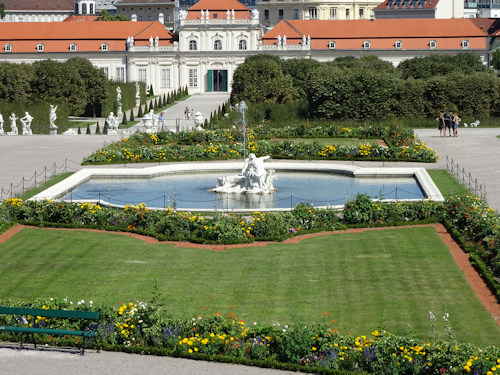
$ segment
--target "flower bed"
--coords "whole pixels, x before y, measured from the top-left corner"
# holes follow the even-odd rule
[[[279,129],[267,128],[261,126],[247,131],[248,143],[244,145],[241,133],[236,130],[222,129],[214,131],[196,131],[175,133],[171,132],[162,132],[155,134],[137,133],[116,143],[107,146],[86,157],[83,164],[100,164],[142,162],[229,159],[241,159],[245,150],[260,155],[269,155],[274,158],[283,159],[370,160],[412,161],[433,162],[437,161],[437,155],[432,149],[416,139],[412,131],[394,124],[386,128],[373,126],[354,128],[343,128],[332,125],[328,127],[317,127],[306,130],[296,127],[287,127]],[[348,146],[322,145],[317,142],[312,143],[294,142],[287,140],[273,140],[273,138],[283,138],[296,136],[323,137],[337,137],[384,138],[389,147],[375,146],[368,144],[357,146]]]
[[[236,306],[230,306],[230,313],[209,313],[202,310],[202,314],[188,319],[174,319],[161,309],[146,303],[123,303],[117,308],[106,306],[96,306],[91,302],[81,301],[74,303],[65,299],[51,299],[20,303],[15,306],[77,310],[100,310],[101,319],[97,327],[99,344],[105,349],[124,350],[135,347],[139,353],[157,353],[203,359],[224,358],[228,361],[265,365],[272,367],[276,364],[291,364],[297,366],[296,370],[318,372],[312,370],[330,369],[381,374],[438,374],[442,373],[465,374],[497,374],[500,370],[500,347],[480,348],[472,345],[438,341],[432,339],[420,340],[392,335],[384,330],[377,330],[365,335],[355,336],[338,329],[338,323],[325,312],[319,324],[305,324],[298,322],[292,325],[275,323],[272,327],[253,322],[249,324],[238,318]],[[53,345],[77,345],[78,338],[68,336],[59,338],[43,336],[37,339]],[[34,324],[43,327],[51,327],[55,323],[60,328],[75,329],[74,323],[59,319],[53,322],[49,319],[40,319]],[[1,325],[23,324],[17,317],[3,316],[0,320]],[[430,312],[431,323],[435,317]],[[4,333],[1,339],[9,339]]]

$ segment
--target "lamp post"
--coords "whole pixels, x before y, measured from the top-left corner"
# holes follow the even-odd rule
[[[246,158],[246,127],[247,123],[246,122],[245,113],[248,109],[247,105],[246,105],[245,101],[241,101],[240,103],[236,104],[236,108],[242,115],[242,130],[244,145],[244,161]]]

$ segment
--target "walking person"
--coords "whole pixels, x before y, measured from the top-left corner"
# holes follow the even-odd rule
[[[446,112],[443,117],[444,117],[444,122],[445,126],[444,131],[444,136],[446,136],[446,130],[448,130],[449,136],[452,136],[452,116],[450,112],[448,111],[446,111]]]
[[[453,136],[456,137],[458,136],[458,130],[459,124],[461,120],[461,119],[456,112],[454,113],[453,114],[452,120],[453,122]]]
[[[444,114],[442,111],[436,119],[438,121],[438,125],[439,133],[441,137],[445,136],[445,129]]]

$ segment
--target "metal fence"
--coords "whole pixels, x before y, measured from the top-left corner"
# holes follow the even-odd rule
[[[474,195],[482,199],[486,199],[486,188],[484,183],[478,183],[477,178],[473,178],[470,172],[466,172],[464,168],[460,168],[458,163],[454,163],[453,159],[451,159],[446,155],[446,160],[447,170],[453,175],[454,175],[458,182],[469,189]]]
[[[0,189],[0,200],[3,200],[20,196],[30,189],[35,188],[40,186],[44,183],[49,179],[56,175],[64,173],[68,171],[68,163],[68,159],[66,159],[61,165],[57,165],[56,161],[51,167],[45,166],[43,170],[39,172],[37,170],[29,179],[23,176],[19,183],[15,184],[11,183],[9,187]],[[74,162],[72,163],[79,164]]]

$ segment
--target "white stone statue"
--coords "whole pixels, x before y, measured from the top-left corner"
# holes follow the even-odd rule
[[[306,43],[306,37],[304,33],[302,36],[302,45],[305,45]]]
[[[159,120],[159,116],[154,114],[154,110],[150,110],[142,119],[142,122],[145,128],[145,132],[150,133],[154,133],[158,131]]]
[[[185,20],[187,18],[188,12],[189,11],[185,10],[181,9],[180,11],[179,9],[179,20]]]
[[[133,46],[133,38],[129,36],[130,37],[127,37],[126,45],[128,49],[129,48]]]
[[[252,21],[253,20],[258,20],[259,18],[259,11],[256,9],[252,9],[251,14]]]
[[[51,129],[55,127],[56,130],[57,128],[57,126],[55,124],[55,122],[57,118],[56,112],[57,108],[57,106],[50,105],[50,111],[49,115],[50,127]]]
[[[159,38],[157,35],[155,38],[155,43],[154,44],[155,46],[159,46]]]
[[[31,125],[33,118],[28,112],[25,112],[25,116],[22,118],[20,120],[22,124],[22,135],[32,135]]]
[[[227,9],[226,14],[226,18],[229,19],[230,19],[230,11],[231,10]]]
[[[149,43],[150,47],[154,46],[154,41],[152,36],[150,36],[149,39]]]
[[[208,20],[209,18],[209,12],[208,8],[205,12],[205,19]]]
[[[277,41],[278,43],[276,44],[281,45],[281,40],[282,42],[281,35],[278,35],[277,37]]]
[[[202,10],[200,11],[201,15],[201,18],[203,21],[204,17],[204,11]]]
[[[121,104],[122,95],[121,94],[121,90],[120,86],[118,86],[116,87],[117,99],[118,103]]]
[[[196,127],[196,130],[203,130],[202,126],[204,122],[204,118],[201,112],[197,111],[194,116],[194,123]]]
[[[18,119],[15,115],[15,113],[12,113],[9,118],[10,122],[11,131],[6,134],[11,135],[18,135],[18,130],[16,122],[17,118]]]
[[[233,20],[235,19],[235,12],[233,8],[231,11],[231,15]]]
[[[2,114],[0,112],[0,136],[5,135],[3,127],[4,121]]]
[[[310,45],[311,43],[311,38],[309,34],[307,37],[307,44]]]
[[[138,100],[140,97],[140,86],[138,82],[136,82],[135,85],[136,91],[135,95]]]
[[[283,37],[282,44],[285,45],[286,45],[287,41],[287,38],[285,34]]]
[[[116,135],[118,134],[117,131],[119,124],[118,118],[114,116],[114,113],[112,112],[111,111],[109,115],[106,119],[106,123],[108,124],[108,129],[107,134],[110,135]]]
[[[246,160],[241,173],[235,176],[224,176],[218,178],[218,186],[208,190],[214,192],[233,193],[256,194],[267,194],[275,192],[276,190],[273,185],[274,181],[276,178],[274,170],[266,171],[264,167],[264,160],[269,159],[271,156],[257,157],[252,152]]]

